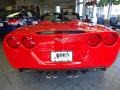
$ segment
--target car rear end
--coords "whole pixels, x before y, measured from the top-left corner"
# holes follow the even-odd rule
[[[36,32],[33,34],[22,34],[16,33],[18,34],[12,34],[12,33],[6,36],[3,43],[4,51],[8,59],[8,60],[13,67],[17,69],[28,69],[47,70],[70,70],[79,69],[105,68],[109,67],[115,60],[118,53],[119,47],[119,36],[117,32],[112,32],[108,31],[104,32],[89,32],[78,30],[66,30],[64,31],[59,30],[55,31],[40,31]]]

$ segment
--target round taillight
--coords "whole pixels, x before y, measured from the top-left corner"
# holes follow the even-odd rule
[[[31,48],[35,47],[36,43],[34,39],[31,37],[24,37],[22,40],[22,42],[23,46],[30,49]]]
[[[97,34],[91,34],[88,39],[88,45],[92,47],[95,47],[99,45],[101,41],[101,36]]]
[[[18,48],[20,45],[20,44],[19,40],[15,37],[8,37],[7,39],[7,43],[10,47],[14,48]]]
[[[110,46],[114,45],[118,38],[118,35],[114,33],[109,34],[105,35],[103,41],[105,45]]]

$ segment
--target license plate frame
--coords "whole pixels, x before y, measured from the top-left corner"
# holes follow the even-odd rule
[[[71,51],[52,51],[51,54],[51,62],[72,62],[73,60],[73,52]]]

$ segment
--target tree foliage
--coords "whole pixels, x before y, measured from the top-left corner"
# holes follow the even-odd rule
[[[114,0],[111,2],[115,5],[116,5],[120,4],[120,0]]]
[[[110,3],[116,5],[120,4],[120,0],[100,0],[100,3],[99,1],[98,6],[106,6]]]

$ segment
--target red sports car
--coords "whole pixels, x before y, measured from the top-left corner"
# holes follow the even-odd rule
[[[13,31],[6,36],[3,42],[4,51],[6,56],[7,56],[8,60],[13,67],[17,69],[25,69],[46,70],[75,70],[80,69],[78,70],[91,69],[104,69],[112,65],[115,60],[119,50],[120,45],[119,40],[119,34],[111,29],[107,27],[100,25],[95,25],[83,22],[79,20],[77,20],[77,16],[73,14],[70,14],[70,16],[66,15],[56,14],[51,14],[44,16],[44,20],[38,24],[37,25],[25,26],[26,27],[19,28],[14,31]]]

